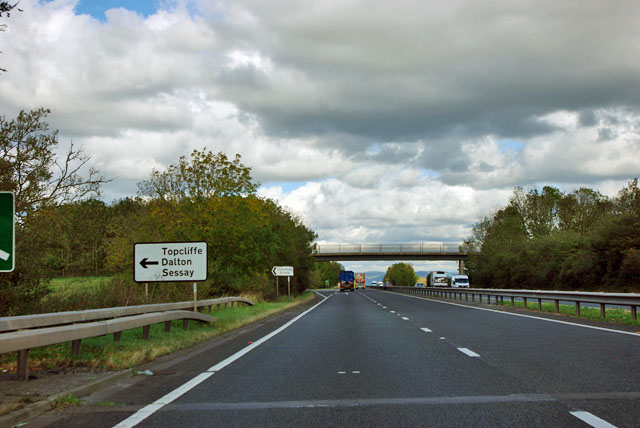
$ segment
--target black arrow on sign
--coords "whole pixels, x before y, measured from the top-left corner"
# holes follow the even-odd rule
[[[148,261],[147,258],[145,258],[141,260],[140,264],[142,267],[146,269],[148,265],[157,265],[160,263],[157,261]]]

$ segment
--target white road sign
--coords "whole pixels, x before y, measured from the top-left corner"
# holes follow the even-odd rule
[[[134,243],[134,282],[148,282],[205,281],[207,277],[207,242],[167,242],[163,243]]]
[[[294,271],[292,266],[274,266],[272,269],[272,274],[275,276],[292,276],[294,275]]]

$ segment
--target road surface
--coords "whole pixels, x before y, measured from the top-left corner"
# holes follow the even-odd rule
[[[41,416],[29,427],[289,427],[416,427],[429,426],[464,427],[640,427],[640,335],[557,322],[531,316],[525,317],[493,310],[485,306],[468,306],[367,289],[348,293],[323,291],[315,306],[286,313],[185,353],[182,357],[158,366],[152,377],[138,377],[90,397],[84,405]]]

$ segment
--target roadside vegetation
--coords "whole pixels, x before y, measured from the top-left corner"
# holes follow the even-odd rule
[[[138,195],[107,204],[99,199],[101,185],[108,181],[95,170],[86,168],[89,157],[71,145],[62,160],[54,156],[60,151],[57,131],[50,131],[46,120],[49,110],[21,111],[15,120],[0,116],[0,190],[13,191],[16,196],[16,269],[10,273],[0,273],[0,316],[87,309],[191,299],[191,289],[183,283],[149,284],[149,296],[145,295],[144,286],[133,282],[133,244],[139,242],[207,241],[209,254],[208,281],[199,284],[199,298],[206,298],[249,293],[268,300],[276,297],[276,282],[270,271],[274,265],[294,266],[295,275],[291,280],[291,290],[295,296],[307,289],[321,286],[334,274],[317,266],[310,254],[316,235],[299,218],[269,199],[260,197],[255,193],[259,185],[251,176],[251,168],[242,164],[240,154],[230,158],[222,152],[215,153],[204,148],[182,157],[164,170],[154,170],[147,179],[140,182]],[[60,279],[80,277],[77,281]]]
[[[488,288],[582,290],[630,292],[640,292],[640,190],[637,177],[624,186],[614,198],[609,198],[592,189],[582,188],[567,194],[554,187],[547,186],[526,192],[521,188],[516,188],[508,205],[474,225],[472,237],[466,242],[470,258],[466,266],[472,284],[476,287]]]
[[[602,319],[600,309],[588,306],[581,305],[579,317],[576,314],[575,304],[559,304],[559,311],[560,314],[583,319],[594,320],[616,324],[625,325],[636,326],[640,327],[640,320],[633,320],[629,309],[619,308],[606,308],[605,313],[606,317]],[[521,309],[525,309],[523,301],[515,301],[513,306],[512,306],[510,300],[505,300],[500,304],[506,307],[513,307]],[[549,302],[542,302],[542,312],[555,313],[555,303]],[[540,312],[537,301],[528,300],[526,309],[538,312]]]
[[[395,263],[387,269],[384,279],[384,283],[390,283],[394,286],[414,286],[419,278],[416,274],[412,265],[407,263]]]
[[[80,355],[73,356],[70,343],[64,343],[30,350],[29,359],[30,371],[57,370],[68,368],[88,367],[96,369],[113,370],[120,370],[136,366],[153,360],[159,357],[206,341],[214,337],[267,317],[292,307],[309,301],[314,298],[312,292],[306,292],[293,299],[281,298],[276,301],[258,301],[255,306],[237,306],[212,311],[211,315],[217,320],[209,325],[190,321],[188,331],[182,330],[182,320],[172,321],[171,333],[164,333],[164,323],[151,325],[149,340],[142,340],[142,328],[122,332],[120,342],[114,342],[112,335],[83,339]],[[4,370],[12,371],[16,369],[16,353],[0,355],[0,372]],[[259,296],[246,295],[246,297],[255,301]]]

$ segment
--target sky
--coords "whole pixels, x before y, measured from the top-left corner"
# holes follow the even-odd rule
[[[53,111],[47,119],[65,147],[71,142],[91,157],[91,164],[112,181],[104,186],[102,198],[107,202],[137,194],[137,183],[148,178],[153,169],[162,170],[196,148],[239,155],[260,185],[259,195],[279,201],[318,234],[318,243],[459,243],[470,236],[473,224],[506,204],[516,185],[528,189],[552,184],[567,193],[580,187],[592,187],[611,197],[640,171],[640,2],[634,0],[522,0],[454,0],[445,2],[361,0],[294,1],[290,0],[150,0],[146,1],[20,0],[21,12],[1,19],[8,27],[0,36],[0,66],[9,70],[0,76],[0,114],[13,118],[22,109],[46,107]],[[387,263],[342,263],[355,270],[386,270]],[[453,264],[413,263],[417,270],[454,269]]]

